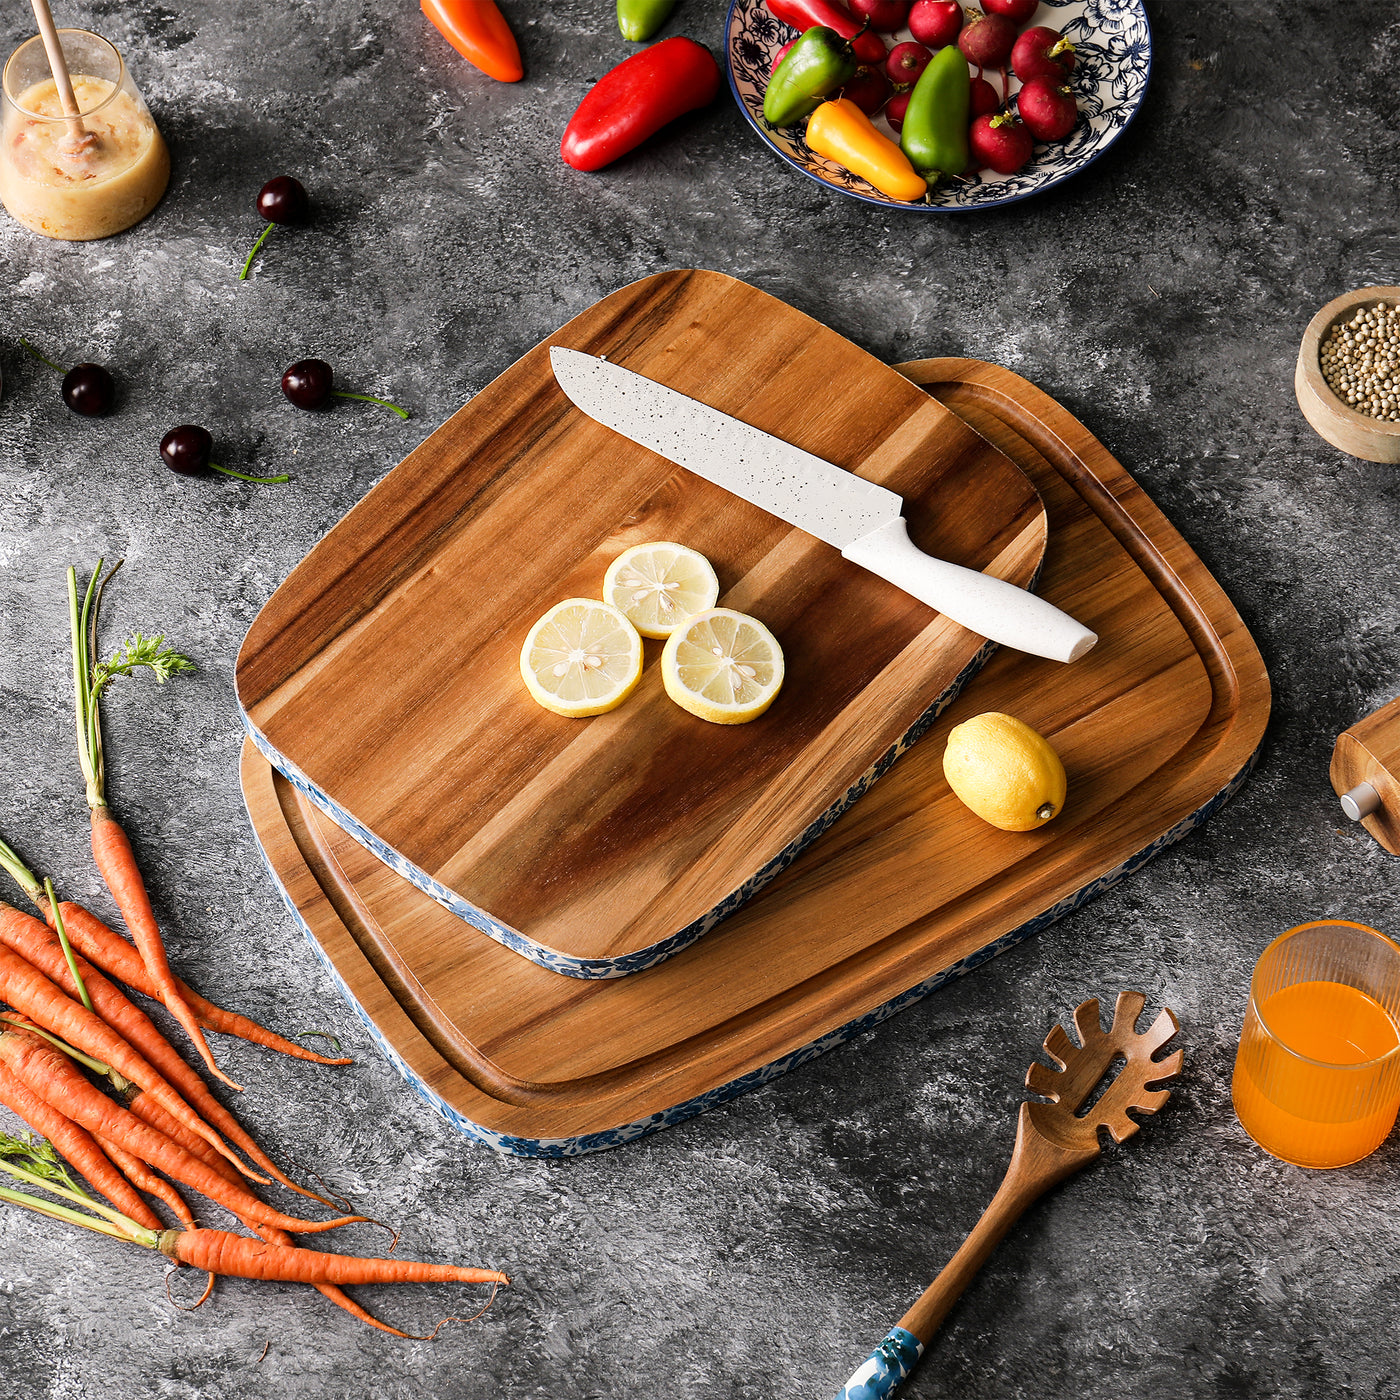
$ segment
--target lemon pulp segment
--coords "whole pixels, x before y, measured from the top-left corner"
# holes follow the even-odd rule
[[[713,607],[720,593],[716,573],[704,555],[685,546],[665,540],[632,546],[616,558],[606,572],[602,597],[624,614],[645,638],[667,639],[686,618]]]
[[[530,694],[544,708],[568,717],[586,717],[604,713],[622,703],[639,683],[642,666],[642,642],[637,630],[620,611],[600,601],[574,598],[555,605],[534,624],[522,647],[519,670]]]
[[[662,655],[662,678],[669,697],[688,711],[709,722],[729,724],[742,723],[755,719],[770,707],[783,682],[784,666],[782,650],[773,634],[758,620],[733,610],[715,607],[691,617],[671,634]]]

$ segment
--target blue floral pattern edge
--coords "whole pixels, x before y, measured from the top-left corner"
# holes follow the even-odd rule
[[[984,170],[974,178],[934,189],[925,201],[911,203],[886,196],[860,177],[811,151],[798,128],[771,128],[762,117],[763,97],[776,51],[798,33],[774,17],[763,0],[732,0],[725,24],[726,69],[731,91],[741,112],[765,144],[791,166],[819,184],[871,205],[922,212],[945,213],[1002,206],[1033,196],[1077,174],[1103,155],[1130,125],[1142,103],[1152,72],[1151,26],[1142,0],[1041,0],[1044,7],[1059,12],[1049,17],[1052,24],[1075,45],[1076,67],[1070,78],[1083,119],[1063,142],[1036,144],[1031,164],[1009,177]],[[876,121],[886,136],[896,139],[881,117]],[[1044,22],[1044,16],[1033,16],[1027,24]],[[909,39],[903,30],[891,39]]]
[[[327,795],[257,729],[245,711],[242,716],[246,732],[259,751],[299,792],[392,870],[467,924],[535,963],[557,973],[580,979],[611,979],[646,970],[687,947],[728,917],[783,871],[873,785],[930,728],[996,650],[996,643],[987,642],[903,736],[872,764],[848,790],[778,854],[706,914],[658,942],[616,958],[600,959],[576,958],[544,945],[483,910],[434,878],[388,844]],[[1028,586],[1034,592],[1042,572],[1039,566]]]
[[[914,986],[879,1007],[772,1062],[698,1096],[625,1125],[569,1138],[529,1138],[499,1133],[474,1122],[435,1092],[391,1045],[342,978],[278,876],[259,839],[259,849],[288,910],[343,998],[364,1024],[373,1042],[409,1085],[437,1113],[467,1138],[504,1154],[553,1159],[572,1157],[620,1146],[708,1111],[766,1084],[875,1027],[946,985],[1089,903],[1211,818],[1244,785],[1258,758],[1257,748],[1239,772],[1210,800],[1117,867],[958,962]]]

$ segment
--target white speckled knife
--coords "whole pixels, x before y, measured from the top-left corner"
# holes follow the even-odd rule
[[[1020,651],[1064,662],[1076,661],[1094,646],[1097,636],[1051,604],[1016,586],[923,553],[909,539],[900,496],[648,378],[594,356],[554,346],[549,350],[555,377],[569,400],[594,420],[839,549],[843,557],[879,575],[971,631]]]

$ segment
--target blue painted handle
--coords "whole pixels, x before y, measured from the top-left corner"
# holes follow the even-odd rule
[[[923,1353],[924,1344],[907,1329],[895,1326],[837,1394],[834,1400],[885,1400],[910,1373]]]

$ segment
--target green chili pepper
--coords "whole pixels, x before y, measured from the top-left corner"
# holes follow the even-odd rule
[[[806,30],[794,44],[772,76],[764,97],[764,118],[770,125],[780,127],[794,125],[812,113],[823,98],[836,91],[854,76],[858,66],[851,43],[830,28],[818,25]]]
[[[904,119],[901,135],[901,148],[921,175],[936,172],[954,176],[962,176],[969,163],[969,125],[970,79],[968,61],[956,45],[949,45],[935,53],[914,88]]]
[[[617,0],[616,8],[618,24],[624,39],[637,42],[648,40],[661,29],[676,5],[677,0]]]

